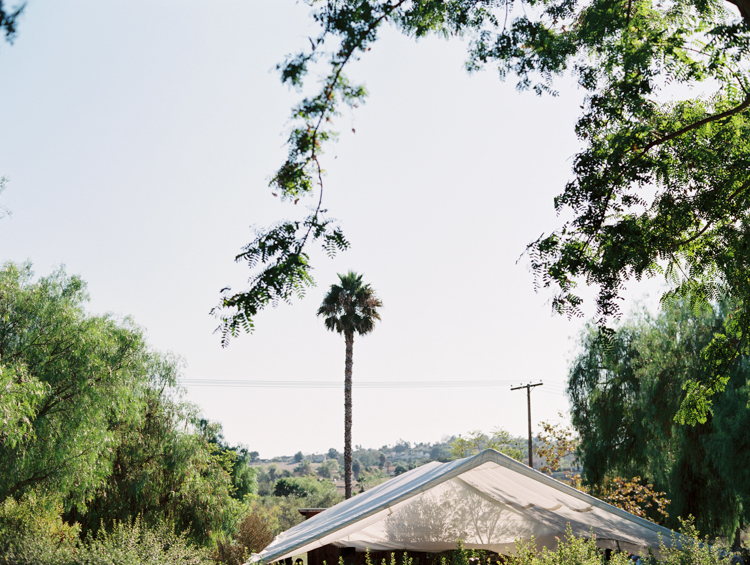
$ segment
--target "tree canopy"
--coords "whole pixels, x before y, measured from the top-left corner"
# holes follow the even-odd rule
[[[714,394],[725,387],[732,365],[749,347],[750,312],[744,306],[750,293],[748,244],[750,195],[749,76],[744,69],[750,47],[750,6],[746,0],[432,0],[322,0],[309,2],[320,32],[305,50],[290,55],[278,67],[283,83],[299,89],[322,77],[311,76],[311,69],[326,68],[318,89],[293,108],[288,157],[270,181],[273,192],[288,202],[314,196],[317,203],[304,220],[285,221],[263,232],[237,256],[255,270],[248,289],[237,293],[226,288],[221,304],[213,310],[220,318],[224,344],[241,330],[252,330],[254,315],[267,304],[291,299],[313,283],[307,248],[316,241],[332,254],[349,246],[343,232],[324,214],[322,162],[326,146],[335,137],[334,122],[343,106],[357,107],[365,98],[365,87],[348,82],[345,68],[372,48],[383,26],[391,25],[410,37],[459,36],[468,40],[467,69],[495,68],[502,79],[514,75],[517,89],[556,95],[554,78],[567,73],[574,77],[582,93],[581,114],[574,129],[583,147],[573,158],[572,175],[553,205],[569,219],[531,243],[526,250],[539,288],[551,289],[553,310],[569,316],[582,315],[582,298],[576,287],[583,283],[597,288],[596,321],[606,331],[619,316],[619,295],[628,280],[663,275],[674,285],[666,298],[685,297],[696,303],[730,295],[737,310],[705,350],[715,363],[711,379],[688,383],[679,419],[692,423],[705,421]]]
[[[30,266],[7,263],[0,270],[0,402],[0,504],[19,500],[42,499],[64,510],[66,519],[87,533],[111,526],[115,521],[128,522],[140,515],[147,526],[163,522],[203,543],[215,532],[229,531],[240,507],[234,498],[256,493],[255,473],[247,467],[249,455],[240,448],[226,446],[217,425],[201,427],[196,408],[181,400],[181,389],[176,385],[182,362],[177,358],[150,350],[140,329],[130,320],[89,314],[84,308],[88,298],[84,281],[61,268],[49,276],[35,279]]]
[[[108,316],[87,316],[81,306],[87,299],[84,283],[77,277],[69,277],[61,270],[34,283],[30,266],[8,264],[0,272],[0,357],[4,372],[14,375],[17,402],[15,420],[23,424],[0,445],[0,500],[30,488],[39,487],[67,493],[75,501],[83,501],[110,471],[111,453],[117,446],[119,423],[136,418],[140,381],[159,371],[157,359],[146,350],[141,331],[128,320],[119,323]]]
[[[617,475],[628,477],[639,476],[667,495],[670,528],[679,527],[678,518],[694,515],[701,533],[730,536],[750,518],[750,445],[747,432],[750,427],[750,367],[746,355],[733,367],[726,389],[718,394],[719,401],[704,423],[688,426],[674,421],[686,394],[685,383],[706,381],[712,373],[711,362],[700,354],[735,308],[725,303],[693,309],[688,302],[679,302],[654,317],[643,311],[626,322],[611,340],[603,340],[595,327],[582,335],[581,350],[571,367],[568,386],[573,424],[580,435],[579,455],[583,470],[583,480],[596,491]]]

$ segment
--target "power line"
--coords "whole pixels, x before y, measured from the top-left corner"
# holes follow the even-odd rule
[[[343,387],[343,381],[285,381],[251,380],[205,379],[180,379],[180,384],[189,387],[205,386],[222,387],[284,388],[338,389]],[[354,388],[393,388],[397,389],[408,388],[450,388],[506,386],[514,382],[510,380],[495,380],[473,381],[463,380],[465,381],[362,381],[353,383]]]

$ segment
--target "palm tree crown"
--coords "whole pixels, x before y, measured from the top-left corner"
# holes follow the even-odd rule
[[[345,496],[348,500],[352,495],[352,477],[353,473],[352,452],[352,383],[353,349],[354,334],[367,334],[373,330],[375,321],[380,319],[378,308],[383,306],[370,285],[362,284],[362,276],[351,271],[344,275],[339,275],[340,285],[332,285],[318,310],[316,315],[325,317],[325,324],[327,329],[344,335],[346,348],[344,392],[345,400],[344,476],[345,480]]]
[[[346,275],[338,275],[341,284],[332,285],[318,310],[316,315],[325,317],[325,325],[327,329],[349,337],[356,333],[362,335],[369,333],[374,329],[375,320],[381,320],[378,308],[382,307],[382,303],[369,284],[362,284],[362,276],[350,270]]]

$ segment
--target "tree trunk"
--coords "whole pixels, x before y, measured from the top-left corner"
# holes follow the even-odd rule
[[[353,476],[352,465],[352,379],[353,353],[353,333],[347,333],[345,336],[346,348],[345,371],[345,428],[344,461],[345,489],[345,498],[348,499],[352,497],[352,480]]]

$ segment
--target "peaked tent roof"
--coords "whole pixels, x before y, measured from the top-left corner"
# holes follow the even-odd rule
[[[269,563],[330,544],[364,551],[399,550],[436,552],[454,549],[457,539],[462,539],[466,548],[487,549],[503,554],[515,553],[515,539],[528,540],[533,535],[538,547],[556,548],[557,538],[564,537],[568,523],[574,535],[588,537],[593,529],[599,547],[646,554],[650,547],[657,556],[661,537],[668,545],[675,534],[670,530],[610,505],[530,468],[495,450],[486,450],[475,456],[446,463],[432,462],[408,472],[326,510],[277,536],[271,544],[250,560]]]

